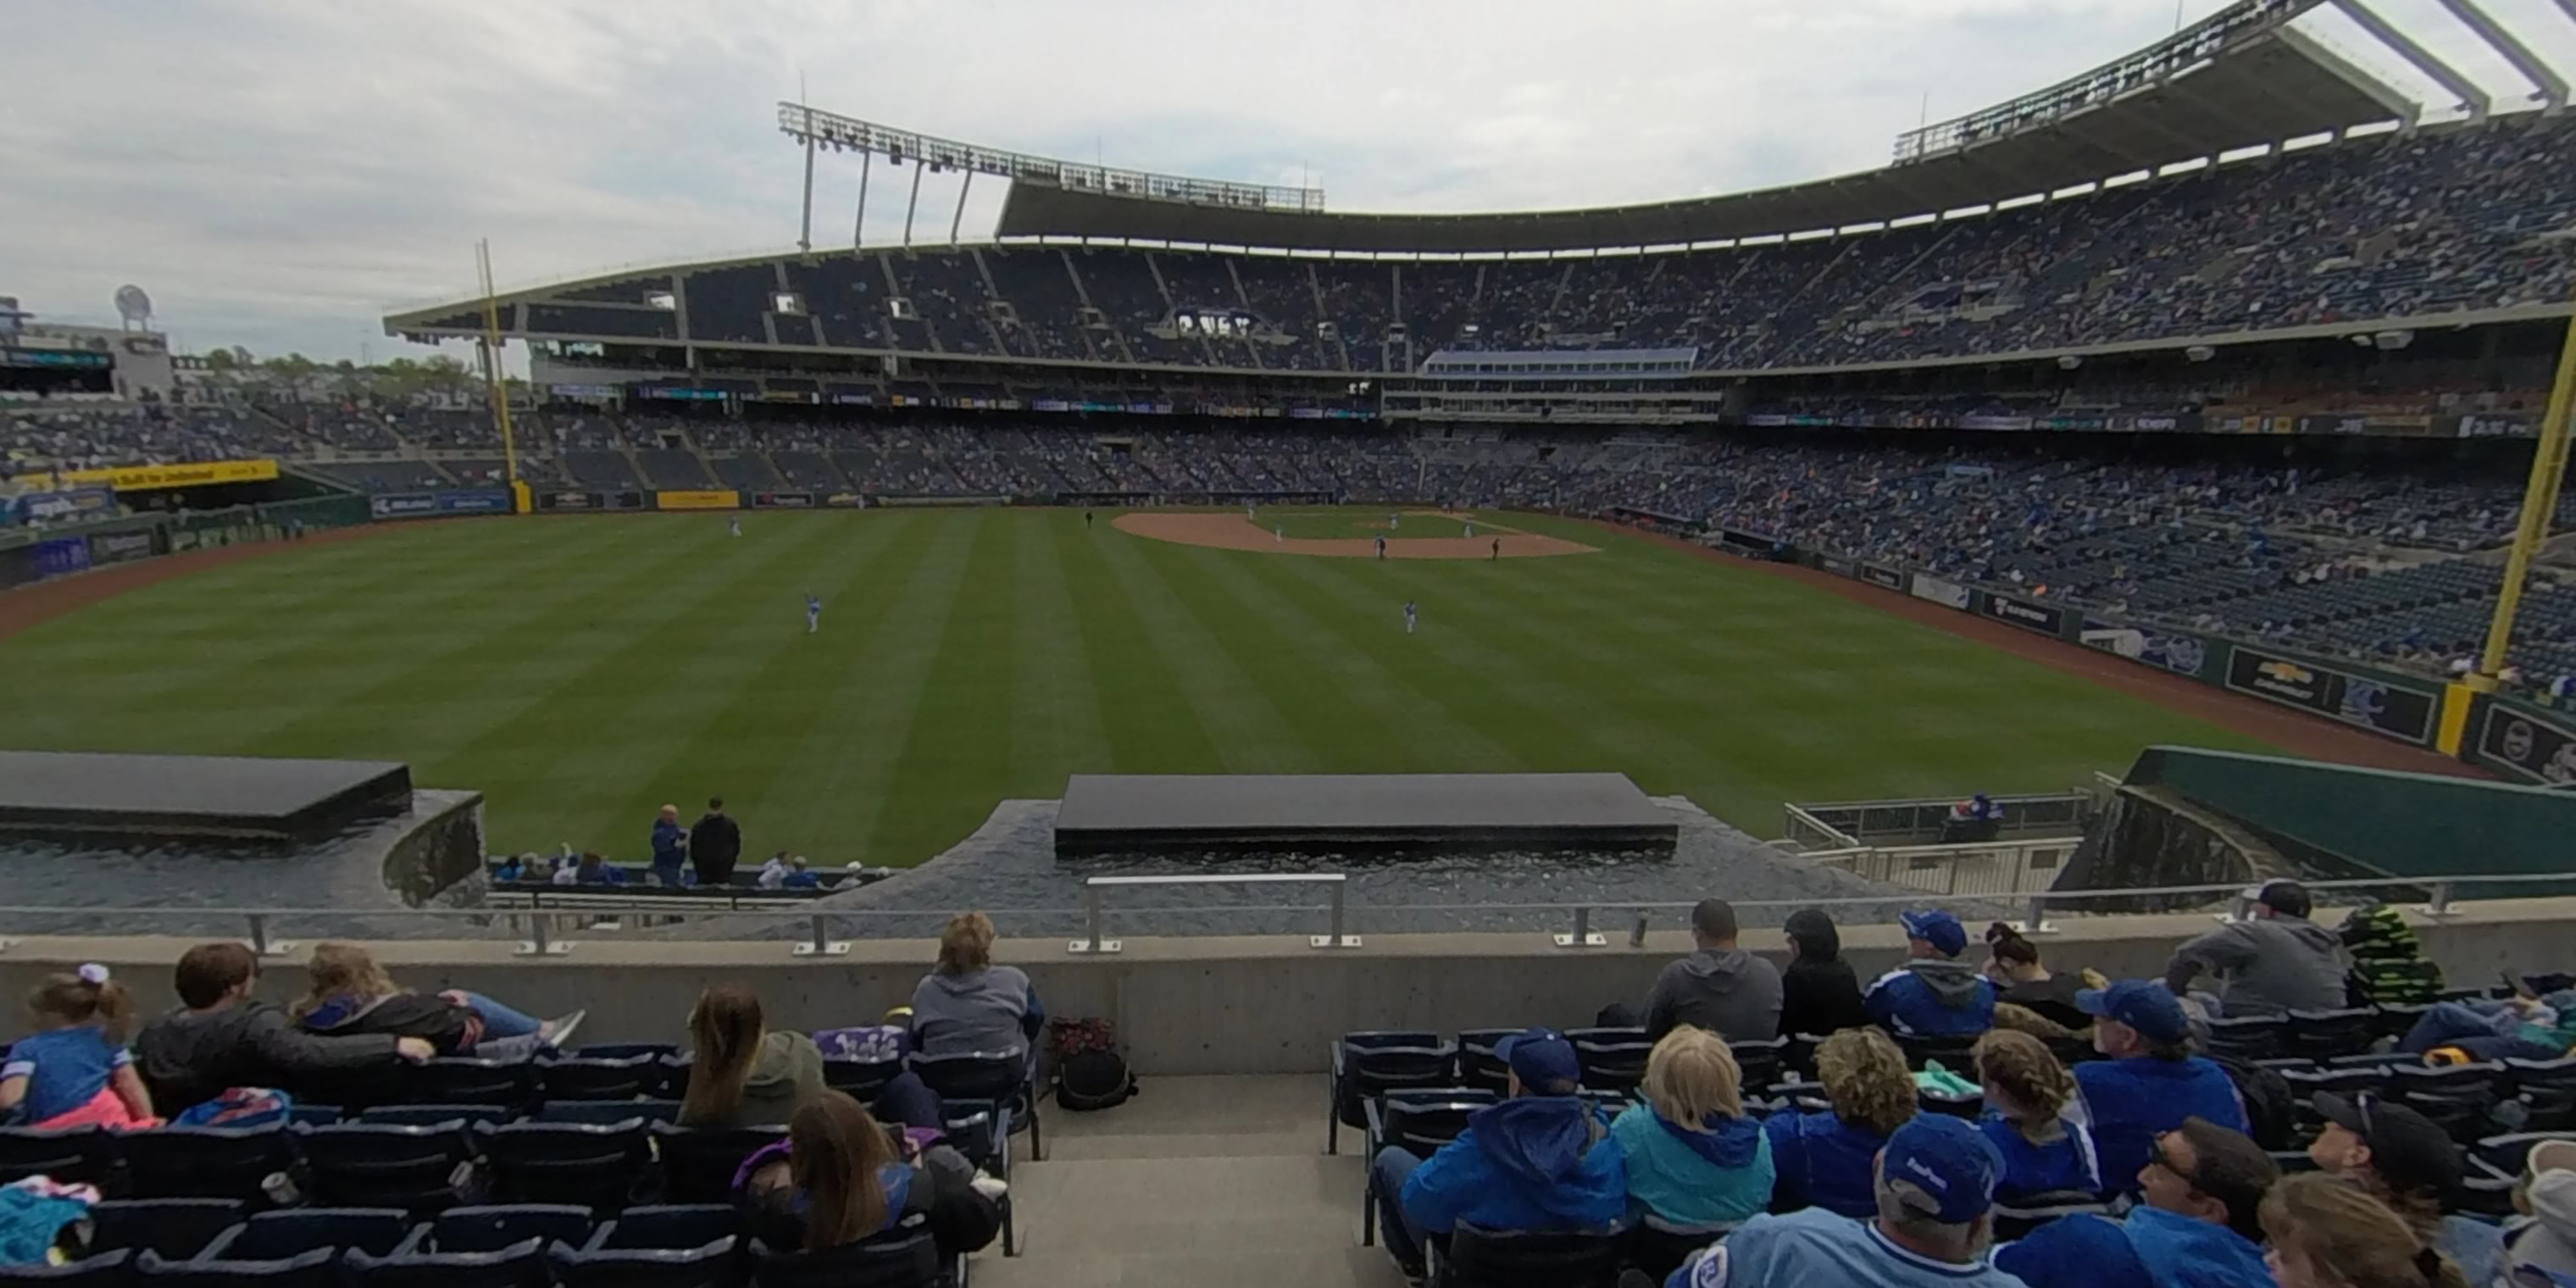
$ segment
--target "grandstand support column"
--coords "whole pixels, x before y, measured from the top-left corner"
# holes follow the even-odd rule
[[[853,234],[853,250],[862,249],[864,244],[864,221],[873,152],[861,151],[861,172],[857,203],[854,215]]]
[[[913,174],[902,241],[902,245],[907,248],[911,245],[914,223],[922,177],[927,167],[926,162],[916,159]]]
[[[2465,683],[2480,692],[2493,692],[2503,669],[2522,592],[2533,559],[2547,538],[2568,462],[2571,402],[2576,402],[2576,316],[2570,316],[2549,400],[2540,428],[2514,543],[2510,549],[2498,603],[2478,669]]]
[[[959,244],[963,215],[974,171],[970,169],[965,171],[952,221],[949,244],[952,248]]]

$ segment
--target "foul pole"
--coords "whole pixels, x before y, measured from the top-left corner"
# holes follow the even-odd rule
[[[501,359],[502,349],[498,307],[488,243],[486,238],[476,244],[478,271],[483,290],[485,334],[482,340],[481,357],[496,424],[504,447],[505,478],[515,506],[524,509],[523,493],[516,461],[514,433],[507,398]]]
[[[2515,539],[2510,549],[2498,602],[2477,672],[2463,682],[2480,692],[2494,692],[2505,663],[2522,592],[2532,562],[2547,539],[2569,459],[2571,401],[2576,403],[2576,316],[2569,317],[2549,400],[2539,430]]]

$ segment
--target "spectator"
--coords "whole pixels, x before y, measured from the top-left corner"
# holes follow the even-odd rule
[[[2438,1002],[2419,1018],[2400,1042],[2402,1050],[2423,1055],[2449,1047],[2474,1060],[2514,1058],[2545,1060],[2560,1058],[2576,1050],[2576,990],[2560,990],[2546,996]]]
[[[688,854],[689,837],[687,830],[680,824],[678,807],[674,804],[663,804],[650,834],[651,874],[663,887],[676,888],[682,884],[683,866]]]
[[[1629,1210],[1688,1227],[1740,1222],[1765,1210],[1773,1194],[1774,1174],[1770,1144],[1759,1122],[1745,1115],[1741,1101],[1741,1071],[1725,1042],[1718,1035],[1684,1024],[1665,1034],[1651,1050],[1640,1089],[1644,1101],[1631,1105],[1612,1122],[1611,1133],[1623,1150]]]
[[[705,989],[688,1018],[694,1063],[677,1121],[681,1126],[744,1127],[783,1124],[825,1091],[822,1056],[810,1037],[800,1033],[767,1031],[759,998],[749,988],[724,983]]]
[[[0,1071],[0,1109],[13,1123],[45,1130],[76,1127],[145,1128],[159,1125],[149,1093],[135,1069],[124,1039],[134,1014],[128,991],[111,979],[107,967],[93,963],[81,966],[75,974],[52,976],[29,993],[28,1006],[37,1031],[12,1043]]]
[[[2042,1041],[2025,1033],[1995,1030],[1979,1038],[1971,1056],[1985,1099],[1980,1128],[1996,1149],[2001,1167],[1996,1198],[2008,1205],[2020,1205],[2037,1195],[2100,1194],[2103,1190],[2099,1161],[2088,1128],[2064,1115],[2076,1092],[2072,1076]]]
[[[542,1021],[478,993],[452,990],[429,996],[399,988],[365,948],[354,944],[327,941],[317,945],[307,962],[308,994],[290,1009],[304,1028],[318,1034],[386,1033],[428,1040],[441,1056],[470,1055],[514,1060],[565,1044],[587,1015],[579,1009],[557,1020]]]
[[[506,885],[524,881],[541,881],[547,874],[545,860],[533,853],[507,857],[492,873],[491,880],[496,884]]]
[[[1642,1023],[1647,1037],[1658,1040],[1677,1026],[1686,1025],[1710,1031],[1730,1042],[1768,1040],[1777,1036],[1784,997],[1780,973],[1771,962],[1737,947],[1739,931],[1735,911],[1724,899],[1703,899],[1692,909],[1692,929],[1696,948],[1692,955],[1665,965],[1647,997]]]
[[[607,863],[602,855],[595,851],[586,851],[581,855],[575,873],[574,883],[580,885],[622,885],[627,881],[622,869]]]
[[[2371,1194],[2327,1176],[2311,1174],[2287,1178],[2273,1187],[2260,1206],[2259,1225],[2272,1244],[2267,1264],[2278,1288],[2469,1288],[2471,1281],[2462,1268],[2422,1241],[2418,1232]]]
[[[2508,1228],[2500,1263],[2514,1269],[2532,1265],[2549,1274],[2576,1277],[2576,1142],[2552,1140],[2536,1143],[2527,1158],[2524,1175],[2514,1194],[2515,1208],[2529,1219]]]
[[[1864,997],[1870,1017],[1900,1036],[1974,1036],[1991,1028],[1996,992],[1994,984],[1957,959],[1967,944],[1965,929],[1954,915],[1938,909],[1905,913],[1902,919],[1908,938],[1910,957],[1904,965],[1873,982]]]
[[[2075,995],[2084,986],[2079,977],[2054,975],[2044,967],[2038,946],[1999,921],[1991,926],[1985,936],[1991,954],[1983,972],[1997,986],[1996,1002],[2020,1006],[2068,1030],[2080,1032],[2091,1024],[2091,1018],[2075,1004]]]
[[[990,958],[997,931],[985,913],[972,911],[952,917],[943,931],[935,970],[919,981],[913,995],[911,1024],[916,1050],[925,1055],[1034,1051],[1035,1040],[1045,1029],[1045,1013],[1026,974],[1016,966],[994,966]]]
[[[782,889],[819,889],[821,885],[819,875],[809,870],[806,856],[796,855],[789,858],[787,872],[782,882]]]
[[[943,1258],[965,1255],[985,1248],[1000,1230],[1000,1183],[980,1176],[973,1164],[947,1144],[931,1144],[907,1163],[902,1134],[880,1125],[850,1095],[827,1089],[794,1110],[783,1146],[774,1146],[751,1158],[740,1196],[747,1230],[769,1247],[819,1253],[864,1241],[917,1217],[931,1233]]]
[[[1552,1029],[1534,1028],[1501,1042],[1497,1051],[1508,1067],[1507,1100],[1473,1112],[1465,1130],[1426,1161],[1393,1146],[1382,1150],[1371,1163],[1371,1181],[1380,1204],[1386,1248],[1410,1276],[1421,1276],[1427,1239],[1449,1233],[1462,1221],[1490,1231],[1575,1230],[1615,1225],[1627,1212],[1623,1151],[1611,1137],[1609,1120],[1576,1093],[1581,1072],[1572,1043]]]
[[[2496,1276],[2503,1235],[2497,1226],[2462,1215],[2443,1214],[2462,1181],[2460,1154],[2445,1130],[2420,1112],[2365,1091],[2350,1097],[2321,1091],[2310,1103],[2327,1124],[2306,1152],[2321,1170],[2348,1178],[2383,1202],[2412,1228],[2413,1232],[2463,1269],[2475,1283],[2486,1284]]]
[[[2184,943],[2175,952],[2164,976],[2167,987],[2179,995],[2204,968],[2222,976],[2218,999],[2222,1014],[2231,1016],[2277,1014],[2293,1010],[2340,1008],[2345,1003],[2348,963],[2339,935],[2308,920],[2312,900],[2303,885],[2289,879],[2268,880],[2256,893],[2251,920],[2230,923]]]
[[[1996,1266],[2032,1288],[2271,1288],[2257,1217],[2267,1192],[2279,1178],[2278,1168],[2261,1148],[2241,1133],[2198,1118],[2190,1118],[2157,1138],[2149,1161],[2136,1179],[2144,1202],[2120,1221],[2086,1214],[2062,1218],[1997,1251]]]
[[[2017,1281],[1987,1261],[1983,1252],[1991,1238],[1991,1204],[1997,1164],[1976,1129],[1956,1118],[1925,1114],[1899,1128],[1869,1165],[1870,1210],[1857,1222],[1819,1208],[1753,1218],[1722,1242],[1693,1258],[1666,1281],[1666,1288],[1779,1288],[1802,1284],[1822,1288],[2021,1288]]]
[[[686,851],[700,886],[722,886],[728,884],[741,852],[741,834],[737,823],[725,813],[722,797],[710,797],[706,814],[694,825],[686,839]]]
[[[1939,841],[1944,844],[1972,843],[1994,841],[1999,834],[2004,818],[2004,809],[1986,793],[1978,791],[1971,800],[1954,802],[1945,818]]]
[[[1831,1109],[1821,1112],[1775,1114],[1764,1123],[1776,1173],[1776,1206],[1786,1209],[1810,1205],[1864,1220],[1876,1210],[1869,1163],[1893,1133],[1917,1114],[1917,1090],[1903,1054],[1885,1034],[1867,1027],[1837,1032],[1817,1048],[1815,1063]]]
[[[2078,995],[2079,1005],[2096,1020],[2092,1030],[2095,1050],[2110,1059],[2077,1063],[2073,1070],[2084,1121],[2090,1124],[2105,1186],[2119,1192],[2134,1189],[2136,1175],[2149,1164],[2157,1139],[2193,1116],[2241,1133],[2249,1128],[2245,1110],[2225,1069],[2193,1052],[2190,1023],[2181,1001],[2159,983],[2127,979],[2102,990],[2086,990]]]
[[[1784,929],[1794,958],[1782,974],[1782,1003],[1779,1032],[1823,1036],[1871,1023],[1856,976],[1850,965],[1840,957],[1838,929],[1829,915],[1812,907],[1791,914]]]
[[[173,975],[181,1006],[146,1025],[136,1037],[133,1056],[154,1104],[163,1115],[173,1117],[234,1087],[287,1087],[316,1076],[390,1071],[402,1060],[428,1060],[436,1051],[426,1040],[383,1033],[330,1036],[311,1034],[299,1028],[282,1008],[251,996],[258,982],[258,960],[246,946],[226,941],[195,946],[180,958]]]

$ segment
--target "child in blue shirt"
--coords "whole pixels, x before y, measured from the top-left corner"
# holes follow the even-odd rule
[[[28,1003],[39,1031],[13,1044],[0,1071],[0,1107],[15,1122],[40,1128],[99,1126],[120,1129],[159,1126],[150,1097],[123,1043],[133,1012],[129,994],[110,979],[108,969],[95,963],[83,965],[75,975],[54,975],[30,993]]]
[[[2002,1162],[1995,1192],[1995,1201],[2010,1206],[2037,1195],[2099,1195],[2102,1188],[2099,1164],[2088,1128],[2064,1115],[2075,1089],[2072,1076],[2042,1041],[2027,1033],[1994,1029],[1977,1040],[1971,1058],[1984,1093],[1985,1113],[1978,1125]]]

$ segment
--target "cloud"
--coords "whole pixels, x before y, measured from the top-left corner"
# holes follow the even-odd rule
[[[0,7],[0,47],[11,49],[12,107],[0,120],[0,284],[43,318],[105,320],[118,283],[145,284],[182,345],[298,349],[325,359],[394,350],[377,321],[388,308],[470,291],[475,238],[490,236],[504,282],[790,246],[796,236],[801,154],[776,132],[772,104],[807,84],[815,106],[972,142],[1145,168],[1271,183],[1312,173],[1338,209],[1479,210],[1613,204],[1765,186],[1883,165],[1892,139],[1928,111],[1938,120],[2053,82],[2165,35],[2175,20],[2169,0],[1852,0],[1828,7],[1743,0],[1631,0],[1590,7],[1525,0],[1312,0],[1299,6],[1182,4],[1176,0],[888,0],[793,4],[787,0],[459,0],[435,6],[280,0],[150,6],[16,0]],[[817,176],[816,243],[846,244],[858,181],[855,158],[825,156]],[[915,170],[876,165],[870,180],[868,238],[897,238]],[[944,241],[957,204],[958,175],[923,179],[916,237]],[[2552,20],[2550,0],[2488,0],[2505,21],[2525,30]],[[1003,185],[987,178],[971,189],[965,235],[989,228]],[[2218,0],[2184,0],[2193,19]]]

